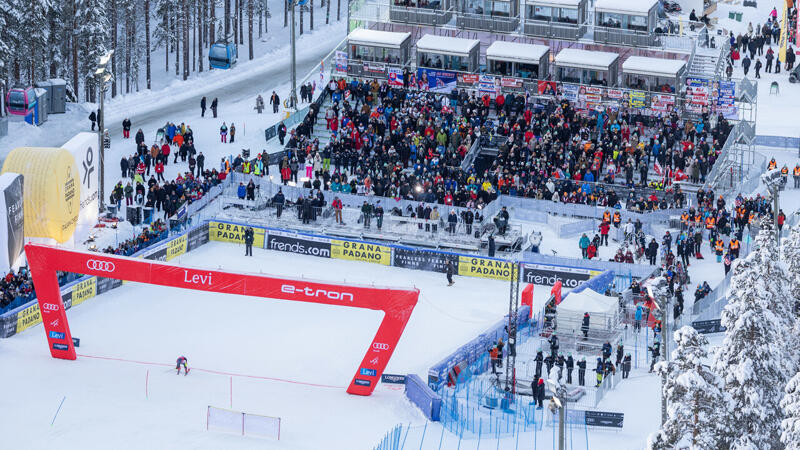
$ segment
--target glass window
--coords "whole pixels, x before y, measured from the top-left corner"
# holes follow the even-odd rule
[[[492,15],[502,17],[510,17],[511,3],[504,1],[500,1],[498,2],[492,2]]]
[[[559,69],[561,72],[560,80],[566,82],[581,83],[581,69],[568,67],[564,67]]]
[[[23,92],[19,91],[10,91],[8,99],[8,107],[14,109],[25,109],[26,107],[25,96]]]
[[[638,31],[648,31],[647,22],[647,16],[629,16],[629,20],[628,29]]]
[[[485,9],[482,1],[471,1],[466,4],[465,12],[469,14],[477,14],[481,15],[484,14]]]
[[[518,63],[520,64],[516,64],[517,68],[517,76],[521,78],[530,79],[538,79],[538,64],[522,63]]]
[[[533,11],[532,18],[535,20],[547,21],[551,21],[552,17],[552,8],[544,6],[532,6]]]
[[[563,23],[577,24],[578,20],[578,9],[558,8],[557,11],[557,21]]]
[[[622,22],[622,15],[614,13],[601,12],[598,16],[599,25],[612,28],[621,28]]]
[[[491,62],[491,73],[498,74],[506,76],[510,76],[513,74],[512,63],[505,61],[494,60],[490,60]]]
[[[607,84],[606,77],[607,79],[606,73],[601,71],[585,70],[587,71],[583,71],[584,76],[588,83],[592,85],[599,85],[606,86]]]

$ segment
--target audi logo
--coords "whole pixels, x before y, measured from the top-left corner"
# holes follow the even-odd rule
[[[384,343],[373,343],[373,349],[378,350],[387,350],[389,349],[389,345]]]
[[[112,272],[115,270],[115,266],[113,262],[91,259],[86,261],[86,266],[88,269],[103,272]]]
[[[59,310],[59,306],[56,304],[49,303],[45,303],[44,305],[43,303],[43,309],[46,311],[57,311]]]

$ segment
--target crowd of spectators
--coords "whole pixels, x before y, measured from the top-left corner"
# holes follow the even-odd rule
[[[282,183],[294,182],[349,193],[368,194],[444,204],[480,207],[502,194],[564,202],[614,207],[625,202],[628,209],[647,210],[684,206],[684,194],[670,186],[672,181],[686,179],[698,183],[704,182],[732,126],[720,115],[712,128],[708,113],[695,122],[682,119],[675,113],[649,116],[634,108],[578,110],[572,102],[557,98],[533,105],[522,95],[507,94],[492,98],[456,89],[449,95],[391,87],[387,83],[337,80],[325,87],[333,102],[324,114],[325,134],[330,133],[330,142],[322,144],[313,134],[320,111],[313,104],[304,122],[293,132],[286,147],[294,150],[279,165]],[[498,155],[481,171],[474,164],[462,169],[464,159],[475,140],[497,146]],[[630,194],[622,200],[608,184],[630,186]],[[637,187],[652,187],[650,191],[669,190],[671,195],[638,194]]]

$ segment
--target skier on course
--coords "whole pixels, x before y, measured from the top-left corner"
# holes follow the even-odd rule
[[[177,360],[176,371],[177,369],[177,374],[180,374],[181,368],[182,365],[185,370],[185,374],[183,375],[188,375],[189,369],[187,364],[188,362],[187,358],[184,356],[180,356]]]

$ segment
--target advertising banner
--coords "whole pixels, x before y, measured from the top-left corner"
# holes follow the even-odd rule
[[[501,87],[516,88],[522,88],[523,84],[522,79],[510,77],[502,77],[501,80]]]
[[[598,411],[592,411],[588,410],[584,412],[585,416],[585,424],[588,426],[623,428],[624,417],[624,413],[617,413]]]
[[[451,261],[454,266],[454,273],[458,273],[459,256],[424,250],[414,249],[410,248],[396,247],[394,250],[394,255],[393,266],[417,270],[421,270],[445,273],[447,260]]]
[[[419,90],[442,93],[449,93],[456,88],[457,80],[456,72],[445,71],[441,70],[424,68],[419,68],[417,71],[417,82]]]
[[[500,78],[489,75],[480,75],[479,80],[479,92],[485,94],[496,95],[500,90]]]
[[[692,327],[699,333],[703,334],[718,333],[725,332],[726,328],[721,325],[721,319],[713,319],[711,320],[696,321],[692,322]]]
[[[555,81],[541,81],[541,80],[537,82],[537,93],[540,95],[545,95],[552,96],[556,95],[557,90],[557,86]]]
[[[209,240],[241,244],[244,244],[244,232],[246,228],[244,225],[212,221],[209,224]],[[264,247],[264,242],[266,229],[259,227],[253,227],[254,231],[254,247]]]
[[[188,233],[187,252],[193,250],[201,245],[205,244],[209,241],[208,224],[205,224],[197,228],[193,229]]]
[[[71,307],[78,305],[84,301],[97,295],[97,277],[91,277],[74,285],[72,289],[71,302]]]
[[[341,73],[347,73],[348,67],[348,57],[346,52],[337,50],[334,55],[335,67],[335,71]]]
[[[633,90],[629,92],[629,106],[632,108],[639,108],[637,109],[645,108],[646,104],[646,93],[643,91]]]
[[[561,281],[564,288],[575,288],[582,282],[602,273],[601,271],[580,268],[576,268],[536,264],[524,264],[522,271],[523,276],[522,281],[526,283],[553,286],[556,282]]]
[[[710,80],[699,78],[686,78],[686,102],[685,107],[688,112],[701,113],[704,107],[709,106],[710,86]]]
[[[386,65],[382,63],[366,62],[363,65],[363,71],[374,74],[382,74],[386,72]]]
[[[313,256],[327,258],[331,258],[331,241],[325,238],[321,238],[289,232],[273,230],[268,231],[265,249],[271,250],[292,253],[309,256]]]
[[[384,265],[391,265],[391,247],[380,245],[353,241],[331,240],[331,257],[337,259],[368,262]]]
[[[479,257],[459,256],[458,271],[458,275],[510,281],[512,272],[513,263],[505,261]]]
[[[30,327],[41,323],[41,316],[38,303],[31,306],[18,312],[17,316],[16,333],[19,333]]]
[[[478,83],[479,81],[479,75],[477,74],[465,74],[459,73],[458,76],[458,82],[462,84],[473,85]]]
[[[565,84],[562,85],[563,95],[566,100],[573,102],[577,102],[579,93],[579,85]]]
[[[99,156],[97,148],[98,142],[97,134],[88,132],[80,132],[61,147],[67,150],[73,155],[79,175],[80,189],[80,210],[78,222],[76,229],[77,233],[76,240],[82,240],[97,222],[98,214],[98,190]]]
[[[656,111],[663,112],[669,112],[673,110],[675,103],[675,97],[671,95],[661,94],[653,94],[651,97],[651,108]]]
[[[613,99],[618,100],[623,98],[623,90],[621,89],[608,89],[604,92],[609,99]]]
[[[716,90],[715,109],[717,113],[721,113],[725,118],[732,119],[738,118],[738,109],[735,104],[735,94],[736,83],[732,81],[720,81],[718,85],[718,89]]]
[[[402,69],[398,68],[391,67],[387,69],[388,79],[388,85],[395,87],[404,87],[404,78]]]
[[[186,235],[184,235],[172,240],[167,243],[166,254],[166,261],[169,261],[177,257],[186,253],[188,240]]]
[[[23,250],[24,227],[23,192],[23,175],[8,172],[0,175],[0,211],[0,230],[6,230],[6,239],[0,238],[0,272],[7,273]]]

